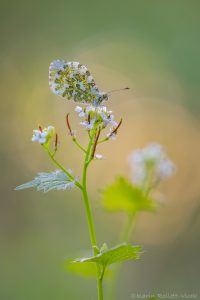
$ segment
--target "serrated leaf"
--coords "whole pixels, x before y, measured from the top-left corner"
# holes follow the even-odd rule
[[[104,208],[110,211],[125,211],[131,213],[135,213],[138,211],[155,211],[156,209],[156,205],[155,201],[154,201],[145,195],[141,188],[135,186],[124,178],[123,177],[120,177],[116,178],[115,182],[103,190],[102,195],[102,201]]]
[[[105,250],[101,252],[95,256],[87,258],[80,258],[75,260],[74,262],[79,263],[86,263],[90,262],[93,263],[97,263],[103,266],[103,267],[108,266],[115,263],[120,263],[127,260],[135,260],[139,259],[141,254],[143,253],[139,250],[141,250],[141,246],[132,246],[134,245],[123,243],[125,244],[118,245],[112,248]]]
[[[65,190],[66,189],[74,187],[75,181],[73,181],[63,172],[59,170],[56,170],[56,171],[48,173],[46,172],[40,173],[31,181],[21,185],[15,188],[15,190],[19,190],[31,188],[36,188],[38,192],[39,191],[42,190],[45,192],[47,192],[54,189],[60,190],[61,189]]]

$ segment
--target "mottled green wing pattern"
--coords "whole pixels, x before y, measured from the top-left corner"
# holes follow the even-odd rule
[[[67,62],[63,60],[55,60],[50,64],[49,73],[49,82],[51,90],[56,94],[69,100],[73,99],[75,102],[84,103],[90,103],[95,106],[100,105],[102,101],[108,99],[108,93],[100,92],[96,85],[92,75],[90,73],[86,66],[81,64],[78,62]]]

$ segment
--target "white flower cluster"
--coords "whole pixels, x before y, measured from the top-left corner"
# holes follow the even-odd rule
[[[130,162],[132,170],[132,178],[135,183],[139,185],[143,185],[148,180],[151,184],[155,184],[157,182],[173,175],[176,169],[176,168],[173,162],[167,158],[167,156],[162,146],[158,144],[151,144],[146,147],[142,149],[138,149],[131,154],[130,158]]]
[[[94,126],[96,124],[103,129],[109,125],[110,125],[112,129],[111,130],[117,126],[118,125],[116,121],[114,120],[114,116],[112,113],[112,111],[107,110],[106,106],[101,106],[95,107],[91,105],[90,105],[83,108],[79,106],[76,107],[75,110],[78,113],[79,117],[86,119],[80,123],[81,125],[86,127],[87,130],[91,130]]]
[[[35,142],[33,141],[38,141],[39,144],[44,144],[48,142],[51,138],[53,135],[55,131],[55,128],[52,126],[48,126],[48,127],[43,129],[39,127],[39,129],[37,129],[33,130],[33,131],[32,141]]]

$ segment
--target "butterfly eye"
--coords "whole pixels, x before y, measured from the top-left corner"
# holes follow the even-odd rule
[[[100,97],[100,101],[107,100],[108,100],[108,94],[106,93],[101,93]]]

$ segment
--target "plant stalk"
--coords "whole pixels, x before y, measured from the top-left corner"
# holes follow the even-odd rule
[[[54,157],[54,156],[50,151],[48,148],[44,147],[43,147],[47,152],[49,156],[56,166],[61,170],[73,181],[73,180],[75,181],[75,185],[82,190],[82,188],[81,184],[77,181],[75,180],[74,176],[69,173]]]
[[[87,189],[87,173],[88,167],[92,159],[92,150],[94,145],[95,130],[94,130],[91,135],[87,150],[86,151],[84,164],[83,168],[82,183],[82,193],[87,216],[88,225],[89,229],[91,243],[93,250],[94,255],[96,255],[99,253],[97,245],[96,235],[94,225],[91,207],[90,204]],[[96,264],[97,268],[97,278],[98,296],[98,300],[103,300],[103,285],[101,275],[100,268],[98,264]]]
[[[136,214],[132,213],[130,214],[129,214],[123,230],[119,241],[120,243],[124,242],[128,242],[130,240],[131,234],[132,234],[135,221],[135,215]],[[116,289],[119,275],[122,264],[123,263],[119,263],[113,270],[112,275],[110,287],[108,293],[108,300],[115,300],[116,298]]]

